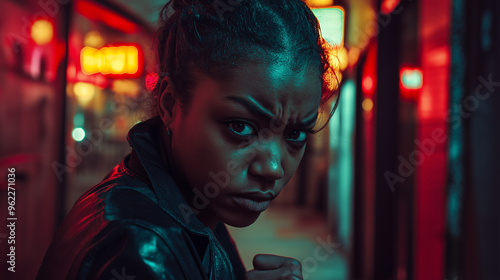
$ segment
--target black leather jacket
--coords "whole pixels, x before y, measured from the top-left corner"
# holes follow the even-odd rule
[[[135,125],[130,131],[128,137],[133,150],[103,181],[85,193],[76,203],[59,228],[39,270],[37,280],[82,279],[122,280],[157,279],[243,279],[245,271],[235,247],[224,225],[220,223],[213,232],[205,226],[193,215],[186,219],[179,205],[187,205],[184,198],[170,175],[158,148],[159,132],[163,129],[159,117]]]

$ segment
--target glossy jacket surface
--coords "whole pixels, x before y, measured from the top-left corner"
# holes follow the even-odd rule
[[[202,224],[196,217],[186,212],[186,202],[167,170],[158,148],[159,132],[162,128],[158,117],[139,124],[130,130],[128,138],[133,150],[103,181],[88,191],[77,201],[59,228],[39,270],[37,280],[80,279],[100,279],[104,280],[119,279],[243,279],[245,271],[234,246],[224,225],[221,222],[213,232]]]

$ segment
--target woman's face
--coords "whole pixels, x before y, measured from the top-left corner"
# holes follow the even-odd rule
[[[192,193],[187,199],[194,211],[205,225],[212,227],[219,221],[238,227],[248,226],[256,220],[259,215],[280,192],[293,175],[303,155],[308,132],[313,128],[316,122],[321,93],[321,85],[318,70],[305,68],[300,71],[292,71],[290,65],[274,63],[248,65],[233,71],[234,75],[224,81],[213,79],[199,72],[194,74],[197,81],[188,110],[180,110],[177,103],[170,126],[174,176],[185,182]]]

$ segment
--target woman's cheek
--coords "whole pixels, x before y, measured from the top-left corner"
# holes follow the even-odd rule
[[[296,171],[302,159],[304,153],[304,149],[294,156],[289,154],[287,159],[283,161],[283,167],[282,165],[285,175],[285,180],[286,184],[289,181]]]
[[[257,154],[255,148],[249,148],[248,151],[246,151],[243,162],[246,164],[251,163],[249,162],[253,161]]]

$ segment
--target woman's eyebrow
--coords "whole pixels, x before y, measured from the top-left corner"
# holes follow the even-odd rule
[[[235,102],[243,106],[250,111],[259,117],[262,118],[269,120],[276,118],[273,113],[261,106],[261,105],[254,102],[245,98],[240,97],[236,96],[225,96],[224,99]]]
[[[244,98],[236,96],[227,96],[223,98],[230,101],[235,102],[243,106],[248,110],[259,117],[270,121],[277,118],[274,114],[259,104],[251,100]],[[301,127],[308,127],[314,124],[317,120],[318,114],[316,113],[309,118],[303,121],[293,123],[294,126]]]
[[[311,126],[316,123],[318,116],[317,112],[316,114],[313,114],[309,119],[303,120],[305,121],[295,123],[294,125],[301,127],[307,127]]]

